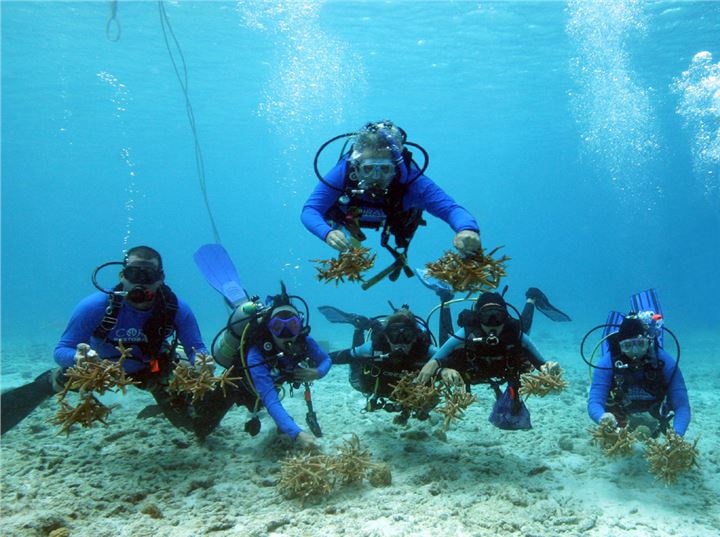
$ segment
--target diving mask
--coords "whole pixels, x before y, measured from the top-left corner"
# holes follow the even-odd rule
[[[301,332],[303,327],[303,323],[299,316],[295,315],[284,319],[279,316],[271,318],[267,326],[272,335],[278,338],[287,339],[297,337]]]
[[[507,318],[507,312],[505,308],[498,304],[491,303],[483,306],[478,310],[477,315],[478,320],[481,325],[496,327],[503,325]]]
[[[355,166],[358,179],[361,188],[366,189],[387,189],[394,177],[396,172],[394,163],[389,159],[378,159],[369,158],[365,159],[360,159]]]
[[[631,358],[636,359],[646,355],[650,347],[650,338],[640,336],[635,338],[626,339],[619,342],[620,349],[623,354]]]
[[[162,279],[163,272],[150,263],[145,264],[136,264],[128,265],[123,268],[123,277],[134,285],[151,285]]]
[[[385,331],[385,336],[392,351],[401,351],[407,354],[419,335],[417,329],[410,326],[394,324],[387,327]]]

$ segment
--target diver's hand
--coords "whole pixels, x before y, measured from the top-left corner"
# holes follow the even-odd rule
[[[76,352],[74,358],[76,364],[84,360],[95,360],[100,359],[96,351],[92,350],[89,344],[83,343],[79,343],[76,348]]]
[[[480,235],[476,232],[471,230],[462,230],[455,235],[453,242],[454,246],[463,254],[471,254],[481,249]]]
[[[297,436],[295,440],[301,448],[305,449],[314,450],[319,450],[319,446],[316,441],[315,437],[305,432],[300,432]]]
[[[444,368],[441,372],[441,378],[445,384],[452,386],[462,386],[465,384],[463,379],[460,373],[454,369],[448,368]]]
[[[438,361],[431,359],[423,366],[415,381],[421,384],[426,384],[430,382],[437,370],[439,366]]]
[[[560,366],[558,362],[554,361],[548,361],[540,367],[540,372],[552,375],[555,374],[555,375],[560,373]]]
[[[351,246],[345,235],[342,231],[338,230],[332,230],[327,234],[325,241],[328,245],[335,249],[339,251],[344,251],[350,249]]]
[[[320,377],[318,370],[315,368],[298,368],[293,371],[293,380],[303,382],[310,382],[319,379]]]
[[[600,426],[607,424],[611,425],[613,427],[617,427],[617,420],[615,416],[611,413],[607,412],[604,412],[600,418],[599,423]]]

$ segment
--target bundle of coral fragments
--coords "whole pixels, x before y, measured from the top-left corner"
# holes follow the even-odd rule
[[[390,486],[392,479],[390,468],[387,464],[372,462],[370,451],[361,447],[359,438],[354,433],[351,438],[338,447],[335,455],[307,452],[287,457],[281,461],[281,471],[278,486],[283,495],[289,498],[299,498],[306,501],[312,497],[319,497],[330,493],[336,486],[362,482],[365,478],[374,487]]]
[[[487,254],[482,249],[469,255],[448,251],[439,260],[425,264],[429,275],[449,284],[457,292],[474,292],[497,288],[502,277],[506,275],[505,264],[511,259],[507,256],[503,256],[498,259],[492,258],[501,247],[497,247]],[[368,248],[356,246],[340,253],[336,259],[314,259],[310,261],[320,264],[316,267],[318,280],[325,282],[344,283],[346,279],[350,282],[364,282],[364,273],[375,265],[376,254],[371,254]],[[395,260],[403,265],[406,261],[404,255],[399,255]],[[394,265],[387,270],[393,269]],[[385,275],[386,271],[380,274]]]
[[[464,417],[464,412],[472,403],[476,401],[476,397],[462,389],[456,389],[447,385],[442,380],[429,385],[420,384],[415,382],[418,372],[405,372],[394,386],[389,398],[401,407],[401,414],[395,419],[396,423],[405,423],[408,417],[413,416],[419,419],[426,419],[429,412],[433,410],[444,416],[441,432],[447,432],[451,423]]]
[[[56,414],[50,421],[61,428],[60,432],[69,435],[75,423],[87,429],[98,423],[108,426],[107,418],[117,405],[105,406],[96,396],[104,393],[121,391],[124,395],[128,386],[141,384],[124,373],[123,362],[132,356],[131,350],[120,343],[117,348],[121,355],[116,361],[87,356],[65,371],[66,380],[63,391],[56,395],[60,406]],[[187,366],[180,363],[174,367],[169,387],[170,391],[176,393],[178,397],[186,397],[194,403],[202,399],[206,392],[219,388],[225,393],[229,387],[236,387],[235,381],[241,377],[230,377],[232,368],[225,370],[221,376],[213,376],[214,364],[211,358],[201,353],[196,353],[196,367]],[[78,392],[78,402],[74,406],[68,402],[67,397],[70,392]]]
[[[622,427],[617,427],[611,423],[601,423],[598,427],[589,429],[594,443],[600,446],[606,456],[616,458],[630,456],[634,454],[634,445],[638,442],[645,442],[645,457],[649,464],[649,470],[659,479],[670,484],[675,483],[680,475],[687,472],[694,466],[699,466],[697,461],[699,454],[697,447],[698,438],[692,443],[685,440],[672,430],[666,432],[664,441],[656,439],[650,437],[648,427],[640,426],[633,431],[629,425]]]

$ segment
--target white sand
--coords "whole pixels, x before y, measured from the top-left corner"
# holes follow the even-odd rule
[[[488,388],[475,387],[480,401],[469,410],[466,419],[452,426],[445,443],[431,435],[441,420],[411,421],[407,427],[393,425],[391,413],[362,414],[364,396],[349,389],[346,366],[338,366],[313,388],[313,398],[325,436],[321,440],[328,451],[354,431],[377,459],[391,463],[394,483],[388,488],[374,488],[366,483],[337,489],[332,495],[307,504],[283,498],[277,490],[279,463],[289,446],[276,433],[271,419],[264,413],[262,433],[253,439],[241,430],[248,416],[244,409],[234,408],[203,446],[190,434],[175,429],[162,417],[137,421],[135,414],[153,399],[139,390],[125,397],[110,397],[123,405],[112,413],[109,427],[74,431],[69,438],[56,435],[57,428],[45,422],[55,411],[55,401],[48,402],[2,439],[2,536],[47,536],[54,528],[67,527],[73,536],[274,536],[345,535],[356,537],[413,535],[444,536],[502,535],[523,536],[707,536],[720,534],[720,425],[717,420],[719,355],[714,348],[697,349],[688,344],[683,367],[694,413],[687,439],[700,437],[701,466],[670,487],[653,479],[639,449],[633,457],[611,462],[590,444],[585,403],[588,371],[579,365],[575,341],[537,340],[547,358],[561,358],[571,385],[565,394],[528,401],[535,429],[524,432],[502,432],[486,422],[492,400]],[[300,425],[304,425],[305,407],[301,392],[285,403]],[[163,518],[153,518],[141,511],[148,505],[155,506]]]

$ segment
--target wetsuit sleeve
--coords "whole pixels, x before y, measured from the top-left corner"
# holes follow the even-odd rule
[[[668,388],[667,397],[671,407],[675,414],[673,420],[673,428],[678,435],[683,436],[688,428],[691,418],[691,412],[688,395],[683,376],[679,368],[675,372],[675,361],[665,351],[660,350],[660,358],[665,362],[663,373],[666,382],[672,380]]]
[[[202,339],[197,321],[192,311],[184,301],[178,300],[178,310],[176,313],[175,323],[178,337],[184,348],[190,362],[194,365],[195,353],[198,352],[209,354],[208,350],[205,345]]]
[[[464,346],[465,334],[465,330],[464,327],[458,330],[455,334],[456,337],[450,337],[442,346],[442,347],[435,352],[432,358],[437,361],[441,367],[449,367],[450,363],[449,359],[453,351],[463,346]]]
[[[479,233],[479,227],[472,215],[426,176],[422,175],[411,185],[404,201],[404,209],[419,208],[427,211],[434,216],[445,221],[456,233],[463,230],[471,230]]]
[[[527,335],[523,333],[522,335],[521,342],[522,347],[526,351],[525,356],[538,371],[546,362],[532,341]]]
[[[66,328],[54,350],[54,359],[60,366],[65,368],[73,366],[77,345],[81,343],[90,344],[93,333],[102,320],[108,301],[107,295],[98,292],[82,300],[76,307],[73,312]]]
[[[318,183],[304,205],[301,214],[301,221],[309,231],[324,241],[327,235],[332,229],[325,219],[325,214],[337,201],[342,194],[342,188],[344,184],[345,171],[346,167],[346,160],[342,159],[324,178],[325,181],[337,188],[333,188],[322,182]]]
[[[252,381],[256,391],[263,404],[281,432],[295,439],[302,430],[294,421],[286,411],[282,405],[276,389],[271,375],[269,366],[264,363],[264,359],[258,348],[255,346],[249,350],[247,357],[247,363]]]
[[[318,344],[313,338],[308,337],[306,340],[308,344],[308,356],[315,366],[318,372],[320,378],[324,377],[328,372],[332,365],[332,361],[330,357]]]
[[[351,358],[363,359],[364,358],[372,358],[374,350],[373,347],[372,340],[368,340],[362,345],[357,347],[353,347],[350,351]]]
[[[593,370],[593,375],[588,398],[588,413],[590,417],[594,422],[599,423],[600,419],[605,412],[607,400],[611,389],[613,378],[613,373],[611,359],[609,354],[605,353],[596,365],[599,367]]]

